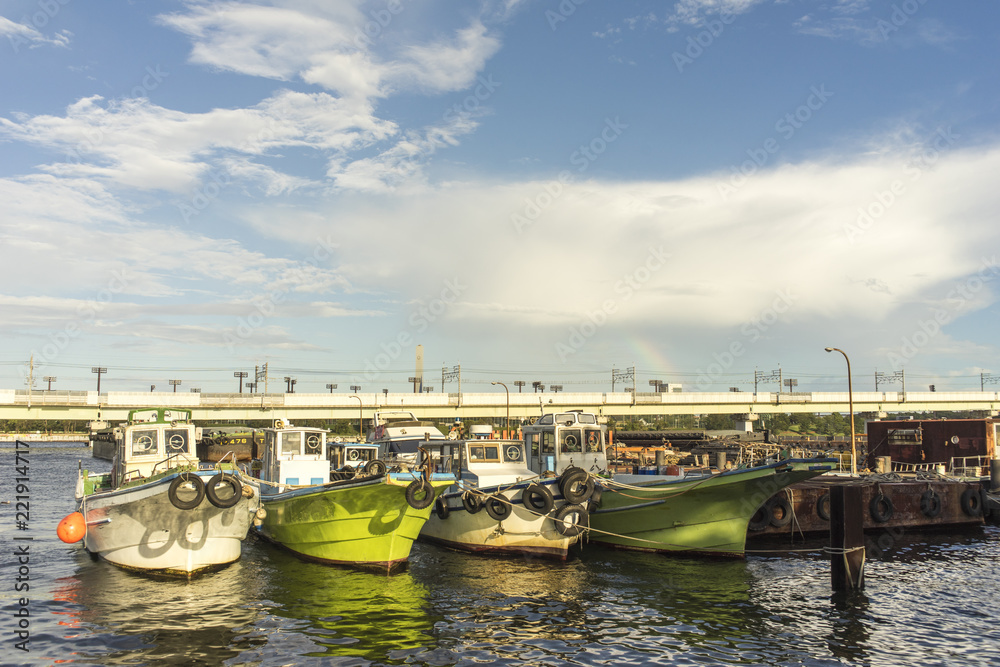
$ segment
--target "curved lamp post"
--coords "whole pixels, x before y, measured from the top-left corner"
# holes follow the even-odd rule
[[[509,430],[509,391],[506,385],[502,382],[494,381],[490,384],[495,385],[499,384],[504,387],[506,395],[506,407],[505,430]]]
[[[359,437],[361,442],[365,441],[364,440],[363,429],[363,401],[359,396],[353,395],[349,398],[356,398],[359,402]]]
[[[853,406],[853,399],[850,362],[846,353],[842,350],[838,348],[826,347],[824,351],[831,352],[835,351],[841,353],[844,357],[847,363],[848,381],[849,402],[851,437],[851,473],[853,477],[857,475],[856,447],[855,442],[855,428]]]

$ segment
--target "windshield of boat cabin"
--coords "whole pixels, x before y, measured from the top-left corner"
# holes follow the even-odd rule
[[[282,441],[281,452],[284,455],[296,455],[300,453],[301,449],[301,432],[294,431],[290,432],[286,432],[281,434]]]

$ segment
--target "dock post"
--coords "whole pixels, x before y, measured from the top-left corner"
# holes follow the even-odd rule
[[[726,469],[726,452],[716,452],[716,467],[721,471]]]
[[[657,471],[657,474],[663,474],[663,469],[666,464],[666,454],[664,450],[657,450],[655,453],[655,463]]]
[[[834,590],[856,590],[864,587],[864,572],[865,550],[864,544],[862,487],[852,485],[835,485],[830,488],[830,535],[831,581]]]
[[[990,459],[990,492],[995,493],[1000,492],[1000,459]]]

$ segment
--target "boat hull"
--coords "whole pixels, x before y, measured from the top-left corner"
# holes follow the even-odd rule
[[[666,553],[724,557],[744,557],[748,524],[757,509],[773,495],[787,486],[813,478],[832,469],[832,461],[825,459],[803,459],[785,461],[756,468],[734,470],[700,478],[653,479],[649,481],[630,479],[628,485],[620,485],[612,480],[603,481],[602,507],[591,513],[589,540],[616,548]]]
[[[240,559],[242,541],[246,538],[257,506],[259,494],[254,490],[253,498],[241,497],[233,507],[219,509],[204,497],[197,507],[187,510],[178,509],[169,501],[168,492],[171,483],[178,475],[172,474],[145,484],[89,495],[81,499],[78,508],[88,524],[83,543],[87,551],[122,568],[164,575],[187,576],[223,567]],[[218,471],[199,471],[199,475],[205,483]]]
[[[407,502],[406,489],[412,478],[399,481],[382,476],[295,489],[275,494],[263,493],[261,502],[266,514],[255,529],[257,535],[290,551],[304,559],[321,563],[384,572],[393,572],[405,566],[415,539],[430,516],[433,503],[422,509],[416,509]],[[451,482],[431,480],[435,498]]]
[[[521,483],[513,486],[505,485],[503,492],[497,487],[483,487],[479,492],[488,496],[499,494],[506,498],[511,507],[510,516],[498,521],[484,509],[471,513],[463,505],[461,492],[446,493],[441,499],[448,504],[444,518],[439,510],[432,514],[420,533],[419,539],[456,550],[479,554],[542,557],[559,560],[567,560],[571,546],[581,539],[581,535],[567,536],[560,533],[551,515],[566,503],[559,494],[558,486],[555,479],[544,483],[555,498],[554,509],[546,514],[533,511],[522,502],[522,494],[528,483]]]

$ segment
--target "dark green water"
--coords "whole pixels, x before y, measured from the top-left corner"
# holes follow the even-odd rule
[[[103,470],[85,448],[37,443],[29,448],[31,513],[27,531],[15,529],[14,503],[0,505],[0,633],[0,660],[5,665],[142,665],[165,664],[244,665],[641,665],[653,664],[888,665],[1000,665],[1000,612],[996,603],[1000,577],[1000,530],[993,527],[956,535],[892,535],[884,554],[868,563],[866,590],[845,596],[830,593],[828,560],[819,552],[749,557],[746,561],[703,561],[610,551],[591,545],[569,563],[472,557],[417,544],[408,570],[392,578],[304,563],[264,543],[248,540],[240,562],[190,582],[153,580],[90,559],[79,545],[65,545],[55,537],[55,524],[73,508],[72,493],[79,459],[90,469]],[[18,603],[16,537],[30,536],[30,589],[26,608]],[[0,500],[12,500],[15,471],[12,443],[0,443]],[[17,650],[18,610],[28,609],[31,651]]]

